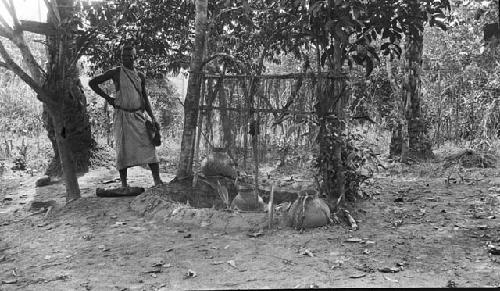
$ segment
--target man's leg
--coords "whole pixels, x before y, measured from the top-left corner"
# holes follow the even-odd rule
[[[124,188],[128,187],[127,180],[127,168],[126,168],[119,170],[120,178],[123,189]]]
[[[164,184],[163,183],[160,177],[159,172],[159,163],[152,163],[148,164],[151,170],[154,181],[154,185],[156,186],[162,184]]]

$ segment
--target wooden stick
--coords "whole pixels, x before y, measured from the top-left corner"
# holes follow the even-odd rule
[[[294,114],[311,115],[315,113],[315,111],[301,111],[291,110],[275,109],[271,109],[261,108],[259,109],[253,109],[254,112],[269,113],[285,113]],[[200,109],[205,110],[225,110],[230,111],[245,112],[249,111],[249,109],[243,108],[233,108],[218,106],[214,106],[202,105],[201,104]]]
[[[301,77],[309,78],[313,78],[320,77],[324,78],[341,79],[348,78],[347,74],[335,74],[331,72],[323,72],[319,73],[299,73],[279,74],[257,75],[224,75],[224,79],[244,79],[248,78],[248,79],[252,78],[259,79],[289,79]],[[221,78],[223,75],[208,74],[204,74],[204,78],[210,79],[217,78]]]
[[[271,185],[271,189],[269,203],[268,209],[269,213],[269,229],[273,228],[272,227],[273,221],[274,208],[273,204],[274,196],[274,185]]]

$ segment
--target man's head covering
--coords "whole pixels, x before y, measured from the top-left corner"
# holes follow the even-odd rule
[[[134,57],[137,56],[136,50],[134,45],[132,44],[127,43],[127,44],[122,45],[121,50],[120,49],[121,53],[122,56],[124,51],[129,51],[129,50],[133,52]]]

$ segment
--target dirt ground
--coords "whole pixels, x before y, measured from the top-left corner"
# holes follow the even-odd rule
[[[248,231],[212,229],[208,226],[184,225],[148,220],[131,210],[130,205],[134,198],[97,198],[94,189],[118,184],[116,171],[103,168],[92,171],[79,179],[83,198],[64,206],[64,187],[61,182],[36,189],[35,182],[38,177],[17,173],[5,173],[0,182],[0,290],[167,290],[359,287],[500,287],[500,255],[491,255],[488,245],[500,245],[500,175],[496,169],[472,169],[466,172],[464,181],[446,185],[439,164],[428,163],[410,167],[398,165],[378,175],[366,187],[372,198],[359,202],[352,214],[358,221],[359,230],[351,230],[345,225],[338,224],[316,229],[301,231],[285,228],[264,231],[260,237],[250,237]],[[129,172],[131,186],[148,187],[153,183],[148,171],[137,166]],[[55,207],[46,215],[46,209],[30,209],[32,201],[51,201]],[[161,173],[166,182],[174,177],[168,173]]]

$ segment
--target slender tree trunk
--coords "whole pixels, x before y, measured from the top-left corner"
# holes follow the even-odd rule
[[[408,143],[407,124],[404,113],[406,97],[402,95],[402,89],[398,85],[395,77],[392,71],[392,63],[389,59],[386,62],[386,69],[388,77],[391,87],[392,94],[396,97],[395,105],[397,114],[396,118],[397,122],[392,129],[391,135],[390,148],[390,157],[392,158],[400,156],[402,162],[406,162],[408,159]]]
[[[333,79],[326,78],[318,78],[316,93],[319,99],[316,105],[316,113],[319,118],[319,156],[320,172],[322,180],[321,191],[327,194],[331,205],[337,206],[345,199],[345,179],[342,161],[342,138],[341,134],[344,128],[343,99],[344,80],[337,78]],[[334,47],[334,54],[333,61],[330,65],[336,76],[339,76],[342,71],[342,48],[339,42],[335,42]],[[331,115],[332,110],[335,115],[332,119]]]
[[[342,134],[345,127],[344,118],[344,95],[343,97],[344,80],[337,77],[334,81],[334,95],[336,102],[334,109],[337,116],[334,123],[334,127],[336,132],[336,141],[334,145],[334,156],[336,175],[336,185],[335,192],[337,196],[331,198],[336,198],[340,203],[345,197],[345,177],[342,159],[342,153],[343,139]],[[342,69],[342,49],[339,41],[337,40],[334,44],[333,70],[336,76],[340,76]]]
[[[195,24],[195,40],[192,53],[190,68],[190,75],[189,75],[187,92],[184,104],[184,124],[179,162],[177,173],[177,178],[192,176],[193,172],[193,160],[195,144],[195,132],[199,108],[200,92],[202,76],[202,67],[205,37],[205,30],[207,22],[207,10],[208,0],[196,0],[195,5],[196,9]]]
[[[428,131],[427,126],[421,115],[421,78],[423,46],[423,34],[407,36],[405,42],[404,76],[402,90],[403,98],[406,102],[405,107],[405,118],[407,122],[407,126],[409,149],[409,155],[414,158],[419,159],[427,159],[433,157],[430,140],[428,137]]]
[[[442,71],[438,70],[438,87],[437,85],[438,100],[439,104],[438,105],[438,114],[437,112],[438,118],[438,122],[437,129],[435,132],[434,137],[435,142],[439,145],[441,145],[442,135],[441,136],[442,124],[442,102],[441,83],[441,72]]]
[[[223,86],[222,87],[219,91],[219,103],[221,108],[220,113],[221,120],[222,124],[223,136],[223,147],[227,149],[228,154],[231,151],[233,138],[231,123],[228,112],[225,108],[229,107],[228,106],[228,102],[226,94],[226,92]],[[231,152],[230,155],[232,154]]]

